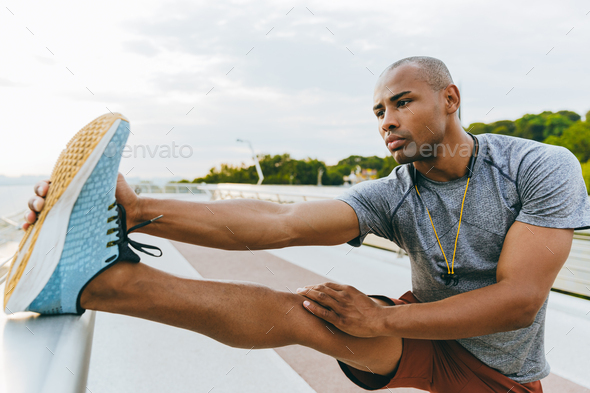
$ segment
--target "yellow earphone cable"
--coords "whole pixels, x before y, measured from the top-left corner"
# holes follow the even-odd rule
[[[461,208],[460,217],[457,234],[456,236],[454,248],[453,257],[451,268],[451,273],[454,274],[454,263],[455,255],[457,244],[461,223],[463,210],[464,203],[470,179],[471,178],[468,178],[463,198]]]
[[[454,246],[454,249],[451,267],[450,269],[449,266],[448,261],[438,236],[430,214],[428,209],[425,205],[430,221],[443,256],[447,265],[449,275],[450,274],[454,274],[454,262],[456,251],[457,242],[459,234],[461,223],[464,204],[465,198],[469,183],[470,178],[468,178],[467,183],[462,201],[459,224]],[[420,198],[422,198],[418,190],[417,185],[414,186]]]

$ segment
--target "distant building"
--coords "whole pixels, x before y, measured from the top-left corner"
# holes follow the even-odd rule
[[[344,182],[353,185],[363,181],[377,179],[377,170],[368,168],[369,169],[362,169],[358,164],[353,172],[351,171],[350,175],[343,177]]]

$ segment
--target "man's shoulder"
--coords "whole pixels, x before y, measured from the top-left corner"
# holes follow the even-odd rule
[[[575,156],[566,148],[518,137],[496,134],[482,134],[477,136],[484,138],[487,143],[486,150],[482,158],[487,163],[503,171],[513,179],[517,179],[521,173],[540,167],[548,167],[558,165],[563,167],[567,167],[573,165],[580,165]]]
[[[412,187],[412,178],[410,174],[410,164],[403,164],[395,167],[389,175],[383,178],[377,179],[373,181],[375,181],[374,186],[382,188],[383,187],[402,193],[404,193]]]
[[[488,151],[485,158],[492,159],[496,157],[511,156],[523,156],[532,152],[535,153],[542,153],[556,147],[551,145],[528,139],[512,136],[497,134],[492,134],[489,133],[477,135],[486,139]]]
[[[519,137],[497,134],[492,134],[488,133],[478,135],[478,137],[482,137],[486,139],[488,146],[488,156],[512,156],[516,155],[521,157],[531,153],[540,155],[547,154],[551,155],[572,154],[569,150],[563,147],[549,144]]]
[[[365,195],[372,195],[386,197],[390,197],[396,194],[403,194],[410,188],[412,183],[410,173],[407,164],[396,166],[388,176],[377,179],[364,181],[356,184],[349,189],[349,192],[356,192]]]

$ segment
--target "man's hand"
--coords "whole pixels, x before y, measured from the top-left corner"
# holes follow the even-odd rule
[[[122,174],[120,172],[118,175],[116,190],[116,201],[125,207],[127,218],[127,227],[129,228],[137,223],[137,221],[140,216],[140,199],[126,182]],[[47,196],[50,186],[50,180],[39,181],[34,187],[35,195],[29,200],[28,205],[30,211],[25,214],[25,222],[23,226],[24,231],[37,220],[38,215],[42,210],[45,204],[45,197]]]
[[[357,337],[375,337],[383,335],[385,326],[384,321],[384,314],[386,307],[380,305],[369,297],[351,286],[332,283],[319,284],[321,285],[308,286],[297,289],[297,293],[311,300],[303,303],[304,307],[314,315],[325,320],[344,332]]]

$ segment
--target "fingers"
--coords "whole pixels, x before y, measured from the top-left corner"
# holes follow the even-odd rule
[[[340,305],[337,300],[340,298],[339,293],[330,288],[320,284],[309,288],[301,288],[297,289],[297,293],[310,299],[315,301],[325,307],[338,311],[340,309]]]
[[[25,215],[25,222],[31,224],[36,221],[37,215],[34,211],[28,211]]]
[[[34,196],[29,200],[28,205],[29,209],[34,212],[38,212],[37,213],[41,211],[44,205],[45,201],[45,199],[37,196]]]
[[[326,282],[321,284],[315,285],[309,285],[302,288],[307,289],[308,289],[312,288],[317,289],[316,287],[321,286],[324,288],[328,288],[334,291],[344,291],[350,289],[354,289],[354,288],[348,285],[344,285],[331,282]]]
[[[327,309],[323,307],[312,301],[307,300],[303,302],[303,306],[314,315],[322,319],[335,325],[338,320],[338,315],[333,311]]]
[[[331,282],[326,282],[328,283],[324,283],[323,285],[337,291],[343,291],[351,288],[353,288],[347,285],[344,285]]]
[[[26,230],[31,224],[35,222],[37,218],[37,214],[33,211],[27,211],[29,212],[25,213],[24,220],[25,218],[25,223],[23,223],[22,228],[24,230]]]
[[[325,294],[335,299],[338,297],[338,292],[328,286],[329,282],[324,284],[320,284],[311,286],[306,286],[302,288],[297,288],[297,293],[306,296],[310,293],[312,292],[316,293],[320,292]]]
[[[311,290],[319,290],[328,294],[332,297],[336,299],[341,298],[348,298],[351,294],[358,293],[362,293],[355,288],[349,285],[344,285],[331,282],[327,282],[322,284],[310,286],[306,286],[297,290],[298,293],[305,296],[306,293]]]
[[[34,186],[34,190],[36,194],[40,197],[45,197],[49,188],[49,180],[44,180],[39,182]]]
[[[28,206],[30,211],[26,213],[24,218],[25,222],[22,226],[23,230],[25,230],[32,224],[37,220],[37,213],[43,209],[45,202],[45,198],[49,189],[50,180],[44,180],[35,184],[34,189],[36,196],[31,197],[28,202]]]

